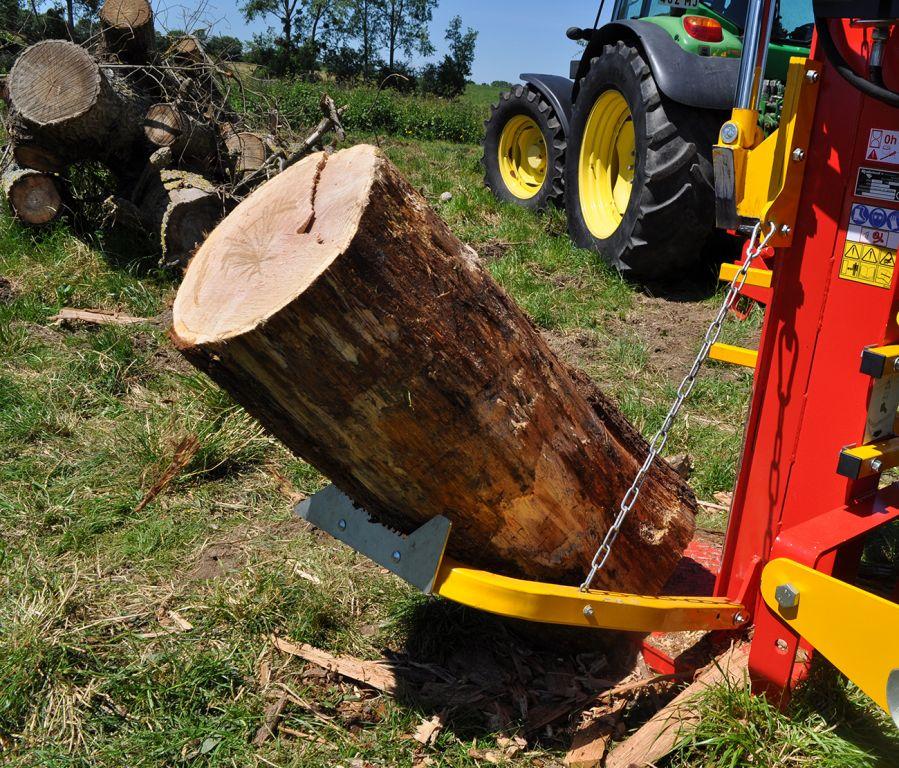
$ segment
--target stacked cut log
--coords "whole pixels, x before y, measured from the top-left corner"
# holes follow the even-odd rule
[[[495,283],[472,250],[458,241],[425,201],[376,148],[360,145],[332,155],[312,154],[254,192],[215,229],[191,263],[174,305],[172,337],[189,361],[206,372],[295,453],[310,462],[374,517],[408,533],[437,514],[453,521],[447,552],[465,563],[509,574],[579,584],[594,553],[616,516],[619,503],[648,452],[644,439],[588,378],[559,361],[525,315]],[[595,585],[643,594],[659,592],[693,534],[696,501],[685,482],[663,461],[655,465]]]
[[[100,33],[91,49],[63,40],[43,40],[20,53],[3,85],[9,148],[3,155],[2,187],[13,214],[25,223],[37,226],[49,223],[77,203],[73,184],[68,183],[69,170],[78,164],[95,163],[111,172],[107,220],[142,229],[157,241],[166,265],[183,265],[232,204],[284,166],[274,161],[291,156],[290,149],[273,137],[251,131],[229,105],[227,84],[229,75],[215,63],[197,38],[185,35],[163,51],[156,51],[153,13],[148,0],[105,0],[100,11]]]

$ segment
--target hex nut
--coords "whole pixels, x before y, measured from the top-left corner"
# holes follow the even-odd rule
[[[797,607],[799,602],[800,592],[790,583],[779,585],[775,591],[775,598],[779,606],[784,609],[791,609]]]

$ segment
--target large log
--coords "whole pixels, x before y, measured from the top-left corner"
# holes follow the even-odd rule
[[[148,61],[155,46],[155,34],[152,10],[148,0],[105,0],[100,11],[100,22],[104,47],[107,51],[116,55],[124,62],[134,64],[142,64]]]
[[[222,201],[214,184],[200,175],[185,170],[163,169],[153,175],[139,204],[140,218],[145,229],[158,239],[162,254],[161,263],[167,267],[185,266],[198,248],[226,213]]]
[[[173,342],[194,365],[205,371],[296,454],[309,461],[376,518],[407,532],[439,513],[453,520],[448,553],[471,564],[530,577],[576,583],[582,578],[648,448],[641,436],[585,376],[567,367],[553,353],[525,315],[487,273],[474,252],[457,240],[424,200],[376,148],[360,145],[330,156],[320,152],[297,163],[251,194],[210,236],[190,264],[174,305]],[[673,570],[694,530],[695,498],[681,479],[663,461],[653,469],[596,585],[645,593],[657,592]]]
[[[84,48],[64,40],[45,40],[29,47],[16,59],[8,79],[11,110],[9,125],[14,144],[36,145],[51,151],[57,163],[96,159],[105,162],[114,170],[126,176],[135,169],[134,153],[143,141],[142,121],[147,106],[142,96],[112,70],[102,68]],[[137,163],[138,172],[143,163]]]
[[[24,168],[11,164],[3,172],[0,182],[11,210],[16,217],[28,224],[41,225],[50,223],[60,215],[63,205],[56,178],[46,173]]]

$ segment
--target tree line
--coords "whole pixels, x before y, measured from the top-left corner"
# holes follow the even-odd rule
[[[419,90],[445,96],[455,96],[464,91],[474,60],[477,31],[463,28],[461,17],[453,17],[445,32],[448,51],[442,59],[416,68],[408,61],[412,57],[431,57],[436,51],[430,35],[430,26],[439,0],[246,0],[241,9],[247,21],[266,19],[273,24],[267,33],[254,36],[244,57],[276,75],[290,73],[310,76],[323,71],[340,81],[358,80],[383,82],[400,90]]]
[[[478,32],[464,27],[460,16],[453,17],[444,33],[448,51],[441,59],[416,67],[409,60],[432,57],[436,51],[429,31],[438,0],[245,0],[239,7],[246,21],[262,20],[269,23],[269,29],[246,43],[234,36],[218,34],[208,29],[188,30],[200,39],[209,53],[220,59],[255,63],[271,76],[295,76],[312,79],[324,76],[342,82],[377,82],[404,91],[419,91],[450,97],[462,94],[470,77]],[[44,38],[62,38],[84,43],[96,34],[100,0],[0,0],[0,71],[6,71],[21,48]],[[157,32],[158,48],[164,48],[170,40],[186,33],[182,30],[171,30],[166,33]]]

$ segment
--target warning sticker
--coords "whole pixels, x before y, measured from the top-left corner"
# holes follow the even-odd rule
[[[888,201],[899,201],[899,172],[861,167],[858,174],[855,192],[856,196]]]
[[[899,131],[895,131],[882,129],[872,129],[869,139],[866,155],[866,160],[885,163],[895,165],[899,165]]]
[[[892,284],[899,244],[899,211],[887,208],[857,204],[852,207],[839,277],[848,280],[888,289]]]

